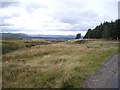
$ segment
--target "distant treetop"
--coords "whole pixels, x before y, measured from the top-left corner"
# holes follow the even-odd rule
[[[81,34],[79,33],[77,34],[75,39],[80,39],[81,38]]]

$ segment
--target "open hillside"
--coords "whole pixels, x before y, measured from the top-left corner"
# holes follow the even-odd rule
[[[3,43],[3,48],[5,44],[6,41],[9,47],[10,43],[15,43],[14,49],[20,42],[22,42],[21,46],[23,47],[15,50],[5,53],[2,56],[3,70],[3,77],[2,75],[3,83],[3,87],[6,88],[78,88],[83,87],[83,83],[86,77],[90,75],[95,74],[95,71],[100,68],[101,65],[107,60],[115,54],[118,53],[118,42],[116,41],[95,40],[70,40],[62,42],[53,42],[45,40],[39,40],[33,39],[35,40],[29,40],[27,41],[27,45],[31,45],[28,43],[33,42],[37,42],[32,46],[26,47],[24,42],[26,41],[22,40],[4,40]]]

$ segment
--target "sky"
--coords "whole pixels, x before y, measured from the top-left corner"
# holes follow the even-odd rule
[[[120,0],[118,3],[118,17],[120,20]]]
[[[120,0],[2,0],[0,4],[0,22],[1,32],[7,33],[5,32],[18,33],[35,34],[54,35],[77,35],[75,34],[80,33],[84,36],[89,28],[93,29],[94,28],[101,23],[102,23],[105,21],[115,21],[118,17],[118,1]]]

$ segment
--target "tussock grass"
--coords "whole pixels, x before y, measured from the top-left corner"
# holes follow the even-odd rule
[[[6,53],[3,57],[3,87],[10,88],[10,87],[23,88],[81,88],[86,77],[92,74],[95,74],[96,70],[107,60],[115,54],[118,53],[118,42],[114,41],[94,40],[73,40],[64,42],[39,45],[32,47],[14,51],[15,52]],[[40,41],[35,41],[38,42]]]

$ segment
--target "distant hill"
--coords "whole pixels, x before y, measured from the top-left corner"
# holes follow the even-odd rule
[[[37,38],[50,39],[75,39],[76,36],[72,35],[40,35],[36,34],[38,35],[29,35],[33,38]]]
[[[30,38],[30,36],[26,34],[20,33],[0,33],[0,37],[7,38]]]
[[[45,35],[37,34],[29,35],[22,33],[0,33],[0,37],[7,38],[34,38],[47,39],[64,39],[68,40],[71,39],[75,39],[76,36],[74,35]]]

